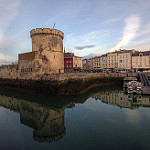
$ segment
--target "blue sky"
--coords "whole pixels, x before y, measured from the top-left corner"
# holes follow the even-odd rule
[[[64,32],[64,46],[66,50],[74,53],[79,56],[89,56],[100,55],[104,53],[120,49],[132,49],[141,50],[141,51],[150,49],[150,0],[81,0],[15,0],[0,0],[0,62],[4,62],[6,61],[10,62],[18,60],[18,54],[21,53],[30,52],[32,49],[30,34],[30,30],[37,28],[52,28],[55,22],[56,24],[56,28]]]

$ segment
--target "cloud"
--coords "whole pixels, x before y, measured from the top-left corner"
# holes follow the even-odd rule
[[[101,47],[99,46],[95,46],[91,48],[86,48],[82,50],[78,51],[80,50],[74,50],[74,53],[77,55],[79,55],[83,57],[87,55],[90,55],[91,53],[95,55],[93,56],[100,55],[100,51]]]
[[[14,44],[13,41],[11,43],[8,36],[7,38],[5,35],[6,30],[8,29],[10,25],[12,20],[18,15],[18,8],[21,2],[21,0],[1,0],[0,3],[1,1],[0,8],[0,62],[4,62],[12,60],[10,57],[10,56],[12,52],[12,45]],[[7,52],[7,58],[4,54],[4,49],[6,54]]]
[[[21,0],[1,0],[0,3],[1,3],[0,6],[0,42],[1,44],[4,38],[4,34],[6,30],[9,26],[11,22],[18,13],[18,7],[20,4]]]
[[[133,44],[129,46],[135,49],[144,50],[149,50],[150,48],[150,41],[149,43],[150,39],[150,35],[149,37],[150,31],[150,23],[149,21],[146,25],[145,23],[145,27],[144,24],[141,29],[137,32],[136,36],[136,40],[135,38],[134,42],[131,43]]]
[[[84,35],[82,35],[84,36],[80,39],[84,41],[82,42],[89,43],[89,42],[93,43],[100,40],[100,39],[105,38],[109,35],[110,35],[111,31],[109,30],[94,30],[92,31],[91,31],[87,33]]]
[[[106,23],[111,23],[120,21],[120,19],[114,19],[116,18],[112,19],[109,19],[104,22]]]
[[[136,41],[132,44],[132,47],[137,47],[142,46],[146,44],[149,44],[150,46],[150,37],[143,37],[145,38],[140,39],[142,40]],[[150,47],[149,48],[150,50]]]
[[[148,22],[145,26],[145,27],[140,30],[137,34],[137,38],[138,37],[145,35],[149,35],[150,33],[150,22]]]
[[[99,55],[96,53],[89,53],[88,55],[84,55],[81,57],[88,59]]]
[[[75,49],[78,50],[82,50],[86,48],[93,48],[97,46],[93,45],[87,45],[85,46],[75,46]]]
[[[128,46],[129,42],[136,37],[136,32],[139,30],[141,22],[140,17],[137,15],[133,15],[131,16],[126,19],[125,20],[125,26],[123,30],[123,36],[121,40],[122,41],[119,41],[117,45],[110,50],[111,51],[117,50],[124,46]]]

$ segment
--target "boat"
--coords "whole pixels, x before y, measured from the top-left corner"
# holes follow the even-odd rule
[[[141,86],[141,82],[138,82],[136,77],[126,77],[125,79],[124,77],[124,82],[123,87],[126,89],[127,93],[132,94],[141,94],[142,93]]]
[[[135,77],[125,77],[124,80],[123,87],[126,88],[127,88],[127,84],[132,81],[137,81],[137,78]]]

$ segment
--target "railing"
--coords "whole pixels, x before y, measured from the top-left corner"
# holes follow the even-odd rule
[[[140,78],[141,81],[144,86],[150,86],[150,82],[146,74],[145,73],[141,73],[139,74]]]

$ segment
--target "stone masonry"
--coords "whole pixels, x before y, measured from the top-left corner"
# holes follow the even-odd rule
[[[38,28],[30,31],[30,35],[32,39],[32,52],[20,54],[18,56],[19,60],[18,61],[18,65],[17,70],[15,67],[13,68],[7,65],[3,66],[5,67],[0,67],[0,78],[10,78],[17,79],[15,78],[22,79],[34,79],[50,74],[57,74],[64,73],[64,60],[63,47],[63,43],[64,33],[60,31],[55,29],[45,28]]]

